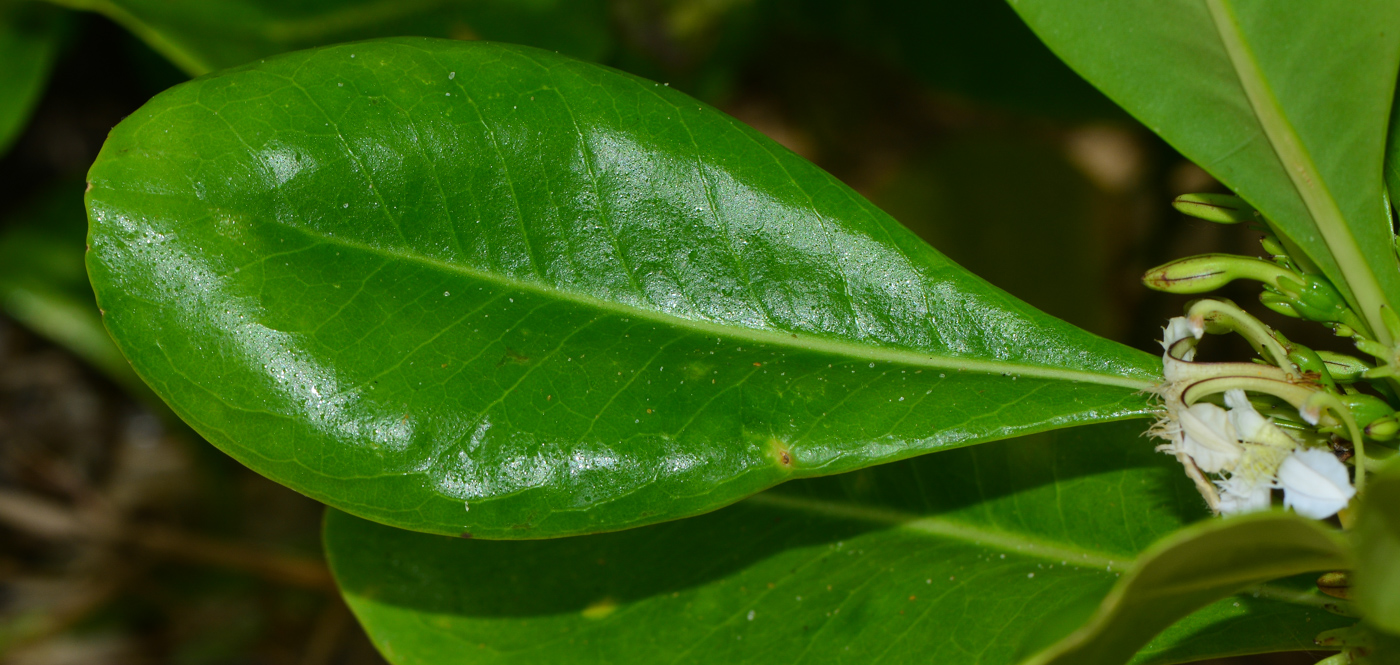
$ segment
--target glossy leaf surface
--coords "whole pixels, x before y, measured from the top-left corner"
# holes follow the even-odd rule
[[[0,0],[0,154],[5,153],[23,128],[44,87],[66,24],[66,18],[61,10],[25,0]]]
[[[414,529],[482,537],[540,537],[622,528],[708,511],[790,478],[835,473],[913,455],[1060,426],[1140,416],[1160,362],[1039,313],[959,268],[833,178],[739,123],[663,86],[526,47],[402,38],[298,53],[198,80],[163,93],[115,129],[89,175],[90,272],[110,330],[144,379],[206,438],[264,475],[358,515]]]
[[[1241,2],[1230,0],[1116,1],[1012,0],[1012,5],[1045,42],[1073,68],[1188,157],[1252,203],[1297,244],[1343,292],[1361,304],[1373,328],[1379,329],[1378,307],[1382,302],[1400,303],[1400,283],[1383,196],[1382,168],[1385,134],[1400,55],[1400,7],[1381,0],[1319,4],[1305,1]]]
[[[195,2],[172,2],[168,0],[50,0],[61,5],[100,12],[118,22],[190,74],[197,75],[289,51],[361,39],[405,35],[414,35],[470,40],[483,39],[526,44],[589,59],[600,58],[609,48],[608,14],[604,0],[299,0],[199,0]]]
[[[1368,622],[1381,629],[1400,636],[1400,459],[1395,459],[1369,480],[1355,534],[1357,566],[1353,574],[1353,587],[1357,600]]]
[[[327,517],[325,548],[345,597],[377,646],[396,665],[439,663],[604,663],[627,662],[710,663],[933,663],[1008,664],[1069,632],[1089,616],[1139,550],[1205,512],[1199,497],[1171,458],[1153,452],[1137,422],[1058,431],[928,456],[839,476],[791,483],[710,515],[613,534],[534,542],[469,541],[398,531],[333,511]],[[1260,651],[1293,647],[1323,629],[1351,623],[1312,607],[1281,602],[1273,589],[1208,608],[1196,622],[1162,636],[1142,663],[1183,662],[1241,649]]]
[[[1125,662],[1156,634],[1178,619],[1231,594],[1274,579],[1308,572],[1346,569],[1351,565],[1350,553],[1340,533],[1320,523],[1290,513],[1268,512],[1208,521],[1176,533],[1143,554],[1103,602],[1091,621],[1051,648],[1026,661],[1026,665],[1058,665]]]

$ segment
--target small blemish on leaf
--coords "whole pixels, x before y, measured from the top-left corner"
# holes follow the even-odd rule
[[[584,618],[596,620],[605,618],[615,612],[618,606],[617,600],[605,597],[587,606],[581,613]]]
[[[790,469],[793,467],[793,457],[785,442],[781,441],[776,438],[770,438],[767,443],[769,457],[781,466]]]

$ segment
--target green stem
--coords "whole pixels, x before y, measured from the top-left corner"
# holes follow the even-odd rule
[[[1272,333],[1266,325],[1237,306],[1226,302],[1210,299],[1204,299],[1193,304],[1187,312],[1187,317],[1194,320],[1199,317],[1202,322],[1207,322],[1223,327],[1239,334],[1244,337],[1269,360],[1290,376],[1297,377],[1301,374],[1288,357],[1288,352]]]

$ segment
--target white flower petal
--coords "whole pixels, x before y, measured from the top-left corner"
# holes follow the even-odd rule
[[[1347,468],[1332,454],[1319,448],[1296,451],[1283,461],[1278,470],[1278,481],[1284,492],[1284,506],[1293,508],[1298,514],[1315,519],[1324,519],[1335,514],[1343,508],[1355,494],[1355,490],[1351,485]]]
[[[1209,403],[1199,403],[1178,412],[1182,435],[1180,450],[1190,456],[1201,470],[1208,473],[1215,473],[1232,468],[1242,452],[1235,439],[1228,415],[1224,409]]]
[[[1196,333],[1189,320],[1184,317],[1173,317],[1163,329],[1163,336],[1162,345],[1165,351],[1169,354],[1174,344],[1179,341],[1190,338],[1198,339],[1202,336]],[[1193,346],[1182,354],[1181,360],[1189,361],[1193,359],[1195,354],[1195,348]]]
[[[1268,483],[1255,481],[1240,475],[1236,475],[1225,481],[1216,481],[1217,485],[1220,489],[1220,506],[1219,510],[1222,515],[1238,514],[1261,511],[1269,509],[1271,504],[1271,488]]]
[[[1229,418],[1235,434],[1240,441],[1267,445],[1291,451],[1297,444],[1295,440],[1270,420],[1257,412],[1243,390],[1232,390],[1225,393],[1225,403],[1231,407]]]
[[[1230,420],[1240,438],[1247,441],[1257,441],[1269,425],[1269,421],[1256,411],[1242,390],[1231,390],[1226,393],[1225,400],[1231,409],[1229,413]]]

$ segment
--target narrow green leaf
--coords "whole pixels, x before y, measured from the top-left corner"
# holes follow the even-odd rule
[[[0,156],[5,153],[25,125],[43,90],[67,23],[64,11],[25,0],[0,0]]]
[[[1369,480],[1355,533],[1357,567],[1353,574],[1353,587],[1368,623],[1388,632],[1400,635],[1400,459],[1395,459]]]
[[[1265,512],[1205,522],[1180,531],[1143,554],[1103,602],[1092,620],[1053,647],[1024,661],[1024,665],[1059,665],[1126,662],[1152,637],[1177,620],[1224,597],[1270,580],[1307,572],[1347,568],[1350,564],[1348,549],[1339,534],[1317,522],[1288,513]]]
[[[599,59],[611,48],[607,7],[604,0],[475,0],[468,2],[440,0],[303,0],[295,3],[281,0],[199,0],[195,2],[172,2],[168,0],[49,0],[60,5],[103,13],[125,27],[191,75],[199,75],[280,53],[352,40],[401,35],[415,35],[470,40],[483,39],[532,45],[587,59]]]
[[[838,181],[747,127],[664,86],[528,47],[399,38],[307,51],[197,80],[163,93],[114,129],[89,175],[90,272],[110,330],[139,373],[205,438],[267,476],[352,513],[406,528],[493,538],[533,538],[624,528],[708,511],[788,479],[839,472],[937,450],[1068,425],[1143,416],[1160,361],[1050,318],[960,269]]]
[[[1127,423],[1064,430],[909,460],[840,476],[792,483],[710,515],[620,533],[545,541],[483,542],[409,533],[330,511],[325,530],[326,554],[347,601],[381,651],[396,665],[440,663],[809,663],[816,662],[1005,664],[1071,631],[1089,615],[1139,550],[1189,521],[1204,517],[1203,504],[1174,461],[1140,438],[1141,424]],[[1246,596],[1175,635],[1185,643],[1158,642],[1158,651],[1203,658],[1241,648],[1264,651],[1290,647],[1324,629],[1351,623],[1311,606],[1282,602],[1271,588],[1257,598]],[[1247,628],[1261,616],[1273,622],[1269,631]]]
[[[1321,4],[1299,0],[1275,2],[1236,2],[1232,0],[1115,1],[1010,0],[1025,20],[1068,64],[1183,153],[1249,201],[1305,252],[1363,314],[1385,342],[1389,335],[1378,317],[1381,303],[1400,303],[1400,270],[1390,244],[1391,232],[1383,199],[1383,143],[1400,57],[1400,7],[1382,0]]]

